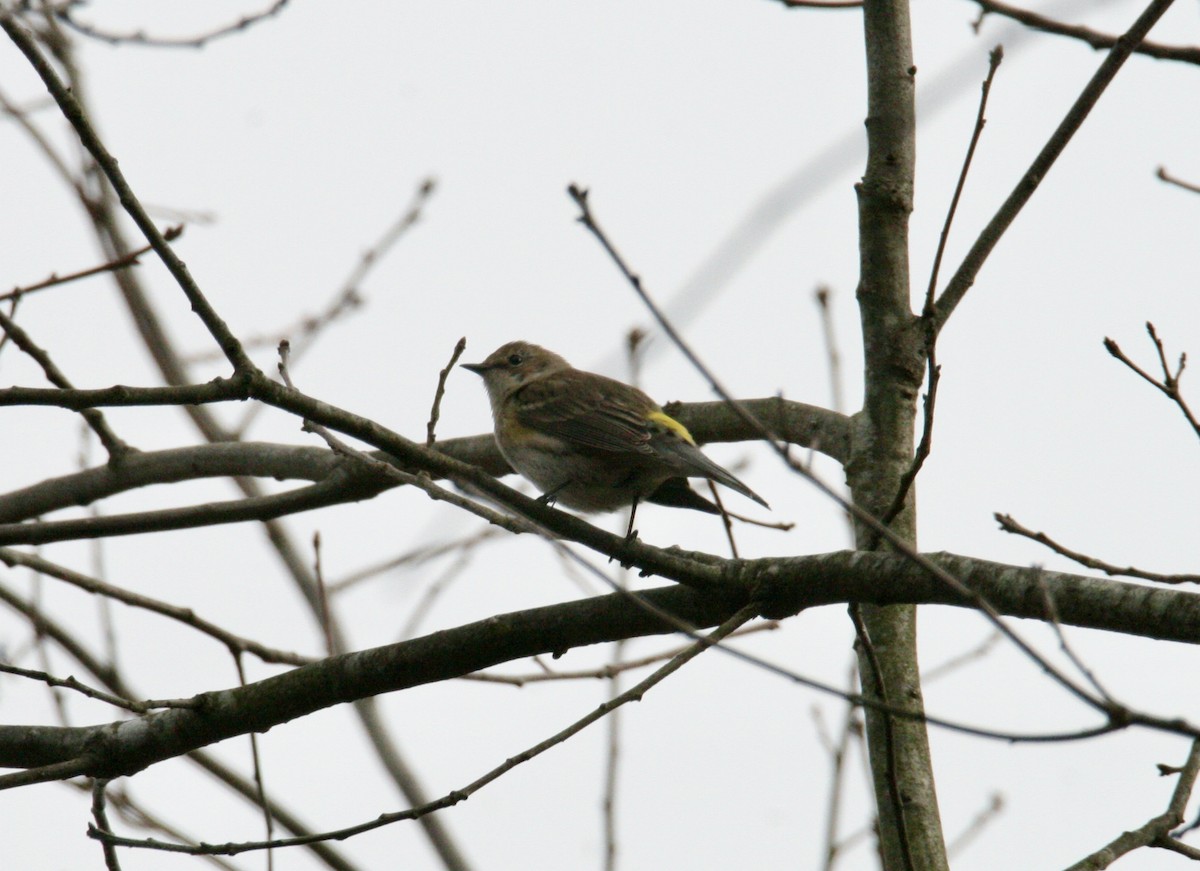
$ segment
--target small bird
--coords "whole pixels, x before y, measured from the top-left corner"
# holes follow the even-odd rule
[[[576,369],[560,356],[529,342],[515,341],[501,346],[481,363],[461,365],[484,379],[493,414],[497,447],[511,466],[543,491],[542,500],[587,512],[609,511],[643,501],[716,513],[719,509],[687,486],[686,477],[704,477],[724,485],[769,508],[768,504],[750,488],[701,452],[688,430],[639,389],[600,375]],[[633,518],[631,513],[628,535],[633,535]]]

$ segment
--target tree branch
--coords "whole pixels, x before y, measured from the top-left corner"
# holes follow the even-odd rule
[[[996,14],[1019,22],[1033,29],[1082,41],[1097,50],[1113,48],[1118,43],[1118,36],[1102,33],[1082,26],[1069,24],[1040,15],[1030,10],[1017,7],[993,0],[974,0],[979,6],[981,11],[980,20],[988,14]],[[1159,59],[1180,61],[1193,64],[1200,64],[1200,48],[1191,46],[1169,46],[1144,40],[1133,49],[1135,53]]]
[[[1111,51],[1007,198],[978,237],[938,300],[935,309],[935,326],[940,331],[975,280],[986,259],[1033,194],[1125,62],[1153,26],[1172,4],[1173,0],[1153,0],[1128,31],[1117,40]]]
[[[201,694],[192,708],[178,708],[104,726],[74,727],[0,726],[0,767],[38,767],[74,763],[70,772],[109,777],[133,773],[159,761],[250,731],[260,731],[332,705],[457,677],[505,662],[623,638],[672,633],[678,620],[699,627],[718,625],[750,601],[762,601],[759,610],[774,618],[819,605],[854,601],[880,604],[919,603],[971,607],[901,555],[873,552],[840,552],[810,557],[743,561],[722,572],[721,595],[708,595],[677,585],[637,594],[671,619],[650,613],[625,592],[507,614],[397,644],[341,655],[239,688]],[[952,554],[934,554],[929,559],[960,577],[1007,616],[1047,619],[1044,590],[1049,590],[1063,624],[1200,644],[1200,594],[986,562]],[[1126,721],[1181,734],[1197,735],[1200,729],[1183,721],[1130,714]],[[0,787],[30,783],[30,776],[0,776]]]

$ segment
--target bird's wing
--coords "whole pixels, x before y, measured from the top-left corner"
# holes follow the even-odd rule
[[[613,390],[605,390],[607,378],[589,385],[589,396],[573,395],[568,385],[564,385],[556,378],[550,377],[525,384],[514,398],[518,403],[517,420],[522,426],[567,440],[580,446],[601,450],[652,454],[647,414],[658,407],[644,393],[615,381]],[[619,395],[622,401],[615,399]]]

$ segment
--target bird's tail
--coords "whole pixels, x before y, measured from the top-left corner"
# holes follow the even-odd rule
[[[663,455],[668,455],[684,476],[691,477],[706,477],[736,491],[769,509],[768,503],[731,473],[711,460],[695,445],[680,438],[655,439],[654,447]]]

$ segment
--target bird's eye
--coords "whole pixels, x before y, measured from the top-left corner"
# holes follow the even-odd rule
[[[513,353],[508,356],[507,361],[509,365],[514,367],[519,365],[523,362],[523,358],[521,354],[517,353]]]

